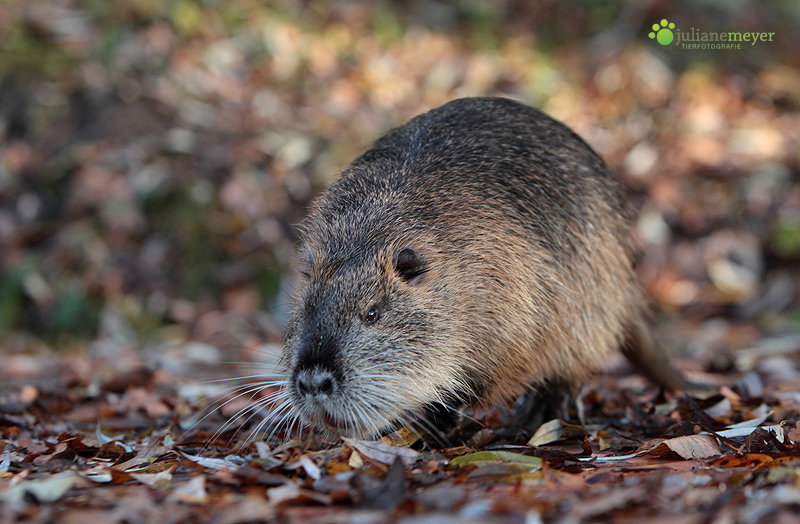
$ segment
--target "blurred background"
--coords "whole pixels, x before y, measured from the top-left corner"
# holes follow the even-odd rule
[[[707,369],[729,365],[720,355],[774,335],[800,348],[800,111],[800,3],[793,1],[718,0],[590,2],[441,1],[73,0],[13,0],[0,3],[0,360],[4,379],[57,372],[86,383],[97,358],[116,370],[140,366],[185,372],[189,362],[211,365],[252,360],[262,343],[279,343],[286,316],[297,227],[312,200],[379,135],[415,115],[459,96],[506,95],[540,108],[568,124],[597,149],[630,188],[641,210],[637,225],[644,249],[638,269],[663,340],[681,354],[704,360]],[[652,25],[663,19],[687,30],[773,32],[774,40],[731,50],[684,49],[648,38]]]

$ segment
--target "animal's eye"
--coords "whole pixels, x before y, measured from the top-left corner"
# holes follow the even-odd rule
[[[300,273],[305,279],[309,280],[311,279],[311,275],[310,272],[303,270],[301,270]]]
[[[378,320],[380,316],[380,312],[378,306],[371,306],[364,316],[364,323],[367,325],[372,325]]]

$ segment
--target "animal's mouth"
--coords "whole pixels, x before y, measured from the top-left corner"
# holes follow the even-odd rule
[[[337,435],[352,436],[353,432],[353,423],[339,417],[331,413],[326,408],[321,408],[320,410],[312,415],[310,421],[311,425],[315,426],[320,429],[325,430]]]
[[[433,401],[403,412],[390,414],[381,412],[372,420],[361,420],[351,414],[337,409],[324,403],[306,403],[306,423],[330,434],[352,438],[380,438],[389,434],[401,427],[415,428],[414,432],[427,433],[441,437],[460,423],[462,417],[459,408],[465,404],[453,395],[452,402]]]
[[[316,428],[334,435],[351,438],[362,439],[379,438],[394,431],[394,424],[388,424],[386,428],[376,424],[367,423],[356,419],[350,419],[330,412],[324,407],[318,407],[318,409],[307,418],[307,423]]]
[[[358,422],[340,418],[324,409],[311,417],[311,424],[322,430],[328,431],[336,435],[352,438],[371,439],[377,439],[391,434],[404,426],[419,435],[430,434],[436,439],[441,439],[449,431],[459,424],[461,420],[461,414],[458,409],[435,401],[420,408],[406,413],[407,423],[393,422],[379,429],[374,427],[370,430],[360,429]]]
[[[336,429],[343,429],[346,424],[340,419],[329,413],[325,410],[323,410],[320,416],[321,421],[325,427]]]
[[[350,391],[345,394],[339,391],[337,395],[321,398],[304,396],[294,390],[296,404],[302,419],[309,425],[332,436],[339,436],[362,439],[380,438],[390,434],[400,428],[405,427],[419,434],[431,434],[435,440],[441,440],[443,436],[458,425],[462,419],[460,410],[466,403],[464,399],[467,395],[459,392],[445,392],[435,395],[441,400],[434,400],[413,405],[412,399],[404,399],[406,405],[382,399],[362,398]]]

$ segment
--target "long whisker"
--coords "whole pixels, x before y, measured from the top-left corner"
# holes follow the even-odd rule
[[[233,397],[223,401],[217,401],[208,408],[209,412],[192,426],[190,430],[208,417],[214,412],[235,401],[244,397],[249,397],[249,405],[235,413],[235,414],[213,433],[209,441],[203,449],[205,450],[210,442],[217,440],[221,435],[233,427],[234,424],[241,421],[240,427],[248,422],[265,406],[270,404],[280,397],[286,382],[285,380],[273,380],[256,383],[248,383],[231,389],[229,393],[235,393]],[[252,400],[262,392],[277,387],[278,389],[265,395],[253,404]],[[233,438],[237,435],[240,430],[238,430],[234,433]],[[244,418],[249,413],[251,414]]]

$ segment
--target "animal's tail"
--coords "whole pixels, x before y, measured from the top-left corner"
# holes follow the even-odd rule
[[[692,389],[698,387],[685,379],[680,371],[674,367],[664,349],[656,343],[652,336],[650,329],[640,312],[629,325],[626,339],[621,348],[623,354],[637,370],[655,384],[671,391],[678,391]]]

